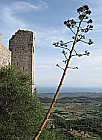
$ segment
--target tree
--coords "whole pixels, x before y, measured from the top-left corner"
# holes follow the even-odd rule
[[[64,68],[60,66],[57,63],[57,66],[63,70],[63,73],[59,84],[53,100],[49,109],[44,120],[43,121],[38,131],[35,136],[34,140],[38,140],[39,137],[42,132],[42,131],[45,126],[45,124],[46,124],[54,106],[57,98],[60,92],[60,90],[62,86],[64,79],[68,69],[78,69],[78,67],[70,67],[70,62],[72,58],[73,57],[77,56],[80,57],[84,55],[89,56],[89,51],[85,50],[85,52],[83,53],[77,53],[75,46],[79,43],[81,43],[81,42],[89,45],[93,44],[92,40],[90,38],[87,43],[87,40],[86,42],[85,34],[89,32],[89,31],[93,29],[92,20],[93,19],[89,19],[89,17],[91,13],[91,12],[88,6],[86,5],[83,6],[77,9],[78,17],[78,21],[77,21],[73,19],[65,21],[64,24],[68,29],[70,29],[73,34],[72,40],[67,42],[62,41],[53,43],[54,46],[57,47],[62,48],[63,50],[62,52],[65,58],[66,59],[62,62],[64,62],[65,66]],[[69,47],[69,44],[71,44],[71,47]]]
[[[24,140],[22,139],[28,140],[32,140],[32,138],[36,133],[44,117],[44,109],[42,106],[42,105],[37,97],[32,95],[31,88],[31,78],[27,75],[20,71],[16,71],[13,67],[9,66],[10,67],[1,68],[0,71],[0,139],[15,140]],[[55,134],[53,131],[49,131],[45,129],[40,137],[41,140],[55,140]]]

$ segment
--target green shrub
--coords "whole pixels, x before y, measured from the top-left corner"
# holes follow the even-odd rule
[[[31,78],[27,75],[26,75],[22,72],[17,72],[13,67],[9,66],[10,67],[1,68],[0,71],[0,139],[3,140],[32,140],[32,135],[33,137],[36,133],[38,129],[41,124],[42,120],[44,116],[44,110],[41,103],[40,102],[37,97],[32,95],[31,88]],[[45,129],[42,134],[40,138],[40,140],[55,140],[55,134],[52,132]]]

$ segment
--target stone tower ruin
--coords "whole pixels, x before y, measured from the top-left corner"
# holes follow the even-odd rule
[[[9,49],[11,52],[11,65],[13,65],[16,69],[20,69],[21,70],[25,72],[23,73],[29,74],[31,76],[32,80],[32,87],[34,91],[34,42],[35,40],[34,35],[32,31],[24,30],[19,30],[14,34],[16,35],[12,35],[11,39],[9,41]]]

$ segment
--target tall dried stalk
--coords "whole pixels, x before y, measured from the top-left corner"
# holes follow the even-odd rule
[[[62,45],[60,44],[59,46],[58,41],[56,45],[56,43],[53,44],[57,47],[58,47],[69,50],[69,56],[67,59],[65,51],[63,52],[65,56],[66,60],[65,61],[65,68],[62,68],[64,70],[59,84],[55,95],[52,102],[50,107],[45,117],[45,118],[42,123],[38,131],[33,140],[38,140],[38,139],[48,120],[56,102],[56,100],[60,92],[63,82],[65,78],[66,73],[69,68],[72,68],[70,67],[69,67],[71,59],[74,56],[80,56],[78,57],[85,55],[87,55],[88,57],[89,53],[90,52],[84,51],[86,52],[82,54],[78,54],[75,49],[75,46],[78,41],[80,41],[86,43],[90,45],[93,43],[90,39],[89,42],[84,42],[86,41],[81,40],[82,38],[79,39],[79,36],[83,37],[82,36],[84,35],[79,34],[81,30],[83,30],[83,31],[85,34],[87,29],[88,30],[87,33],[90,29],[91,31],[90,26],[88,29],[88,27],[83,29],[81,27],[81,25],[84,21],[85,23],[84,19],[88,19],[87,16],[90,15],[90,11],[91,12],[86,4],[85,6],[79,8],[77,11],[79,14],[79,20],[81,21],[77,22],[78,24],[77,28],[76,26],[77,29],[75,34],[74,31],[72,29],[76,24],[77,23],[73,20],[69,20],[64,22],[64,23],[74,34],[73,41],[71,41],[67,42],[67,43],[72,42],[72,46],[70,50],[64,46],[66,46],[66,43],[64,43],[61,41]],[[90,22],[91,23],[92,23],[91,18],[88,22],[87,20],[88,26]],[[73,56],[73,51],[76,54],[74,55]],[[61,68],[59,65],[57,65],[57,66]],[[75,68],[77,68],[76,66]]]

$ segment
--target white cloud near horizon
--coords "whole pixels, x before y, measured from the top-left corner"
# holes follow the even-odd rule
[[[89,57],[85,56],[81,58],[73,58],[75,59],[71,61],[71,66],[77,66],[80,68],[77,70],[69,70],[68,74],[66,75],[65,80],[63,84],[63,86],[73,86],[82,87],[86,86],[86,87],[90,86],[95,87],[101,87],[102,83],[102,75],[101,77],[102,69],[102,48],[101,50],[93,51],[91,55]],[[42,82],[43,87],[44,85],[51,86],[57,86],[58,82],[59,81],[63,71],[57,67],[56,66],[57,63],[61,64],[60,63],[60,58],[61,52],[59,52],[59,57],[58,59],[58,54],[53,57],[54,58],[42,56],[41,61],[38,60],[37,64],[35,65],[36,69],[35,76],[36,74],[36,83],[39,87]],[[47,57],[47,61],[46,59]],[[35,60],[37,61],[37,59]],[[38,58],[39,60],[39,57]],[[37,65],[38,64],[40,65]]]

